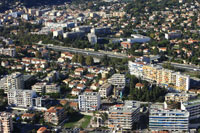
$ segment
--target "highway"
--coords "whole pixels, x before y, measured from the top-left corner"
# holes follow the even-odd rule
[[[109,56],[107,57],[118,58],[122,58],[120,59],[124,58],[128,58],[128,56],[124,54],[117,54],[109,52],[102,52],[92,51],[81,49],[68,47],[60,46],[50,45],[46,45],[48,49],[49,48],[52,49],[56,51],[66,52],[79,53],[81,54],[94,56],[99,57],[103,57],[105,55]],[[41,43],[40,45],[42,45]]]
[[[176,68],[184,69],[190,71],[200,71],[200,68],[196,66],[184,64],[174,63],[171,62],[171,65]],[[157,63],[161,65],[165,63]]]

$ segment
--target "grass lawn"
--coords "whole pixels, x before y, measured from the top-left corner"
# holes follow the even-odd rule
[[[67,128],[86,128],[90,122],[90,119],[93,117],[90,116],[78,114],[72,116],[70,116],[69,121],[65,123],[64,127]]]

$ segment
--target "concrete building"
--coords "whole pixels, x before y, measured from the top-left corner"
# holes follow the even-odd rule
[[[47,84],[45,87],[45,93],[60,93],[60,86],[57,84]]]
[[[0,132],[3,133],[11,133],[13,130],[13,123],[11,114],[5,112],[1,112],[0,115]]]
[[[84,92],[83,94],[78,96],[79,108],[80,111],[88,112],[91,111],[95,111],[100,109],[101,100],[100,95],[96,92]]]
[[[155,105],[151,105],[150,109],[149,118],[149,127],[151,131],[160,131],[181,132],[187,132],[189,127],[189,115],[190,115],[188,111],[186,110],[176,109],[172,109],[164,108],[164,104],[153,104]]]
[[[165,33],[165,38],[169,40],[172,39],[180,38],[182,35],[180,31],[172,31],[174,32]]]
[[[52,124],[57,125],[65,119],[66,119],[66,115],[65,111],[63,107],[51,107],[45,112],[44,117],[45,122],[51,123]]]
[[[0,53],[1,55],[5,55],[13,57],[17,56],[16,55],[16,49],[14,48],[0,48]]]
[[[135,62],[129,61],[128,63],[129,71],[131,75],[135,75],[137,77],[142,77],[143,73],[143,66],[146,65],[142,62]]]
[[[97,43],[97,36],[95,34],[91,33],[89,33],[87,37],[88,37],[89,42],[93,45]]]
[[[110,27],[96,27],[98,28],[93,28],[91,29],[91,33],[97,35],[97,36],[100,35],[104,35],[112,33],[111,32],[111,31]]]
[[[113,129],[117,128],[115,127],[122,128],[124,130],[131,130],[133,127],[134,123],[138,121],[139,120],[140,104],[139,102],[135,101],[125,101],[125,103],[124,104],[120,104],[112,106],[109,108],[108,119],[108,127]]]
[[[6,93],[11,89],[23,89],[24,87],[24,79],[23,74],[22,74],[18,72],[14,72],[16,73],[12,73],[11,75],[8,75],[0,80],[0,89],[4,89],[5,94]]]
[[[185,102],[189,100],[193,99],[197,97],[197,94],[192,94],[186,93],[182,92],[184,93],[167,93],[165,96],[165,101],[170,101],[181,102]]]
[[[69,32],[63,33],[63,38],[70,38],[71,39],[80,38],[84,36],[85,36],[85,32],[81,31],[77,32]]]
[[[45,88],[46,84],[45,82],[39,83],[40,82],[37,83],[32,86],[32,90],[37,92],[38,93],[44,93],[45,92]]]
[[[113,89],[114,93],[114,96],[118,97],[118,96],[122,97],[123,93],[126,83],[126,78],[124,74],[116,74],[112,75],[112,77],[108,79],[108,83],[112,84],[114,87],[114,91]]]
[[[9,90],[9,91],[7,95],[8,101],[8,105],[14,107],[32,108],[33,107],[41,107],[42,105],[41,101],[41,97],[37,97],[36,92],[32,90],[22,90],[16,89],[13,89]]]
[[[189,117],[190,121],[192,119],[196,119],[200,118],[200,99],[198,98],[199,99],[188,100],[190,101],[181,102],[181,109],[186,110],[188,111],[190,115]]]
[[[108,97],[111,93],[112,91],[112,85],[108,83],[103,84],[100,88],[99,91],[100,96],[104,98]]]
[[[162,86],[175,89],[179,91],[185,91],[189,90],[190,84],[190,76],[188,75],[184,75],[178,72],[175,72],[171,70],[165,69],[160,66],[156,65],[146,65],[142,63],[134,62],[129,61],[129,70],[131,74],[136,76],[137,77],[144,79],[142,80],[147,80],[147,81],[155,83]]]

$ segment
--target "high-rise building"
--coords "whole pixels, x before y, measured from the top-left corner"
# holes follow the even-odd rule
[[[81,96],[80,94],[78,98],[79,106],[79,110],[87,112],[90,111],[94,111],[99,109],[100,108],[101,100],[99,93],[95,92],[84,92]]]
[[[37,97],[36,92],[32,90],[23,90],[15,89],[11,89],[8,93],[7,95],[8,99],[8,105],[15,107],[23,107],[27,108],[32,107],[41,107],[42,105],[41,101],[41,97]]]
[[[45,112],[44,117],[45,122],[47,122],[51,123],[55,125],[57,125],[61,122],[66,118],[66,114],[64,108],[62,107],[51,107]]]
[[[114,87],[113,91],[114,95],[114,96],[118,97],[118,96],[122,97],[123,93],[126,83],[126,78],[124,74],[115,74],[113,75],[112,76],[112,77],[108,79],[108,83],[112,84]]]
[[[190,77],[189,75],[185,75],[178,73],[180,72],[175,72],[171,70],[165,69],[160,66],[154,65],[152,65],[138,64],[138,62],[134,63],[135,62],[129,62],[129,70],[131,74],[141,78],[150,82],[157,83],[155,84],[161,85],[167,87],[168,87],[181,91],[185,91],[189,90],[190,84]]]
[[[11,133],[13,130],[13,123],[11,114],[5,112],[1,112],[0,115],[0,132],[3,133]]]
[[[23,89],[24,87],[24,81],[23,74],[22,74],[18,72],[14,72],[16,73],[12,73],[11,75],[8,75],[0,80],[0,89],[4,89],[5,93],[6,93],[11,89]]]
[[[166,108],[165,109],[164,104],[153,104],[155,105],[151,105],[149,115],[149,127],[151,131],[167,131],[174,132],[172,131],[185,132],[183,131],[187,132],[189,127],[189,112],[186,110],[177,109],[173,108],[173,109]]]
[[[122,128],[124,130],[131,130],[133,127],[134,123],[138,121],[139,120],[140,104],[139,102],[135,101],[125,101],[125,103],[123,104],[119,104],[112,106],[109,108],[108,119],[108,127],[113,129],[118,128]]]
[[[190,117],[190,121],[192,119],[196,119],[200,118],[200,99],[191,99],[193,100],[189,100],[181,103],[181,109],[186,110],[189,112],[190,116],[189,119]]]

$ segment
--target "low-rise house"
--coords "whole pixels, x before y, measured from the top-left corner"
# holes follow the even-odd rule
[[[135,86],[135,88],[140,89],[142,89],[144,86],[145,85],[141,83],[137,83]]]
[[[71,94],[74,96],[78,96],[80,94],[81,90],[79,89],[74,88],[73,90],[72,88]]]
[[[35,114],[27,113],[26,113],[22,115],[22,119],[24,120],[28,119],[29,120],[33,120],[35,118]]]
[[[87,87],[83,84],[78,84],[77,86],[77,90],[78,89],[82,90],[86,88]]]
[[[48,129],[45,127],[40,127],[37,131],[37,133],[49,133]]]

